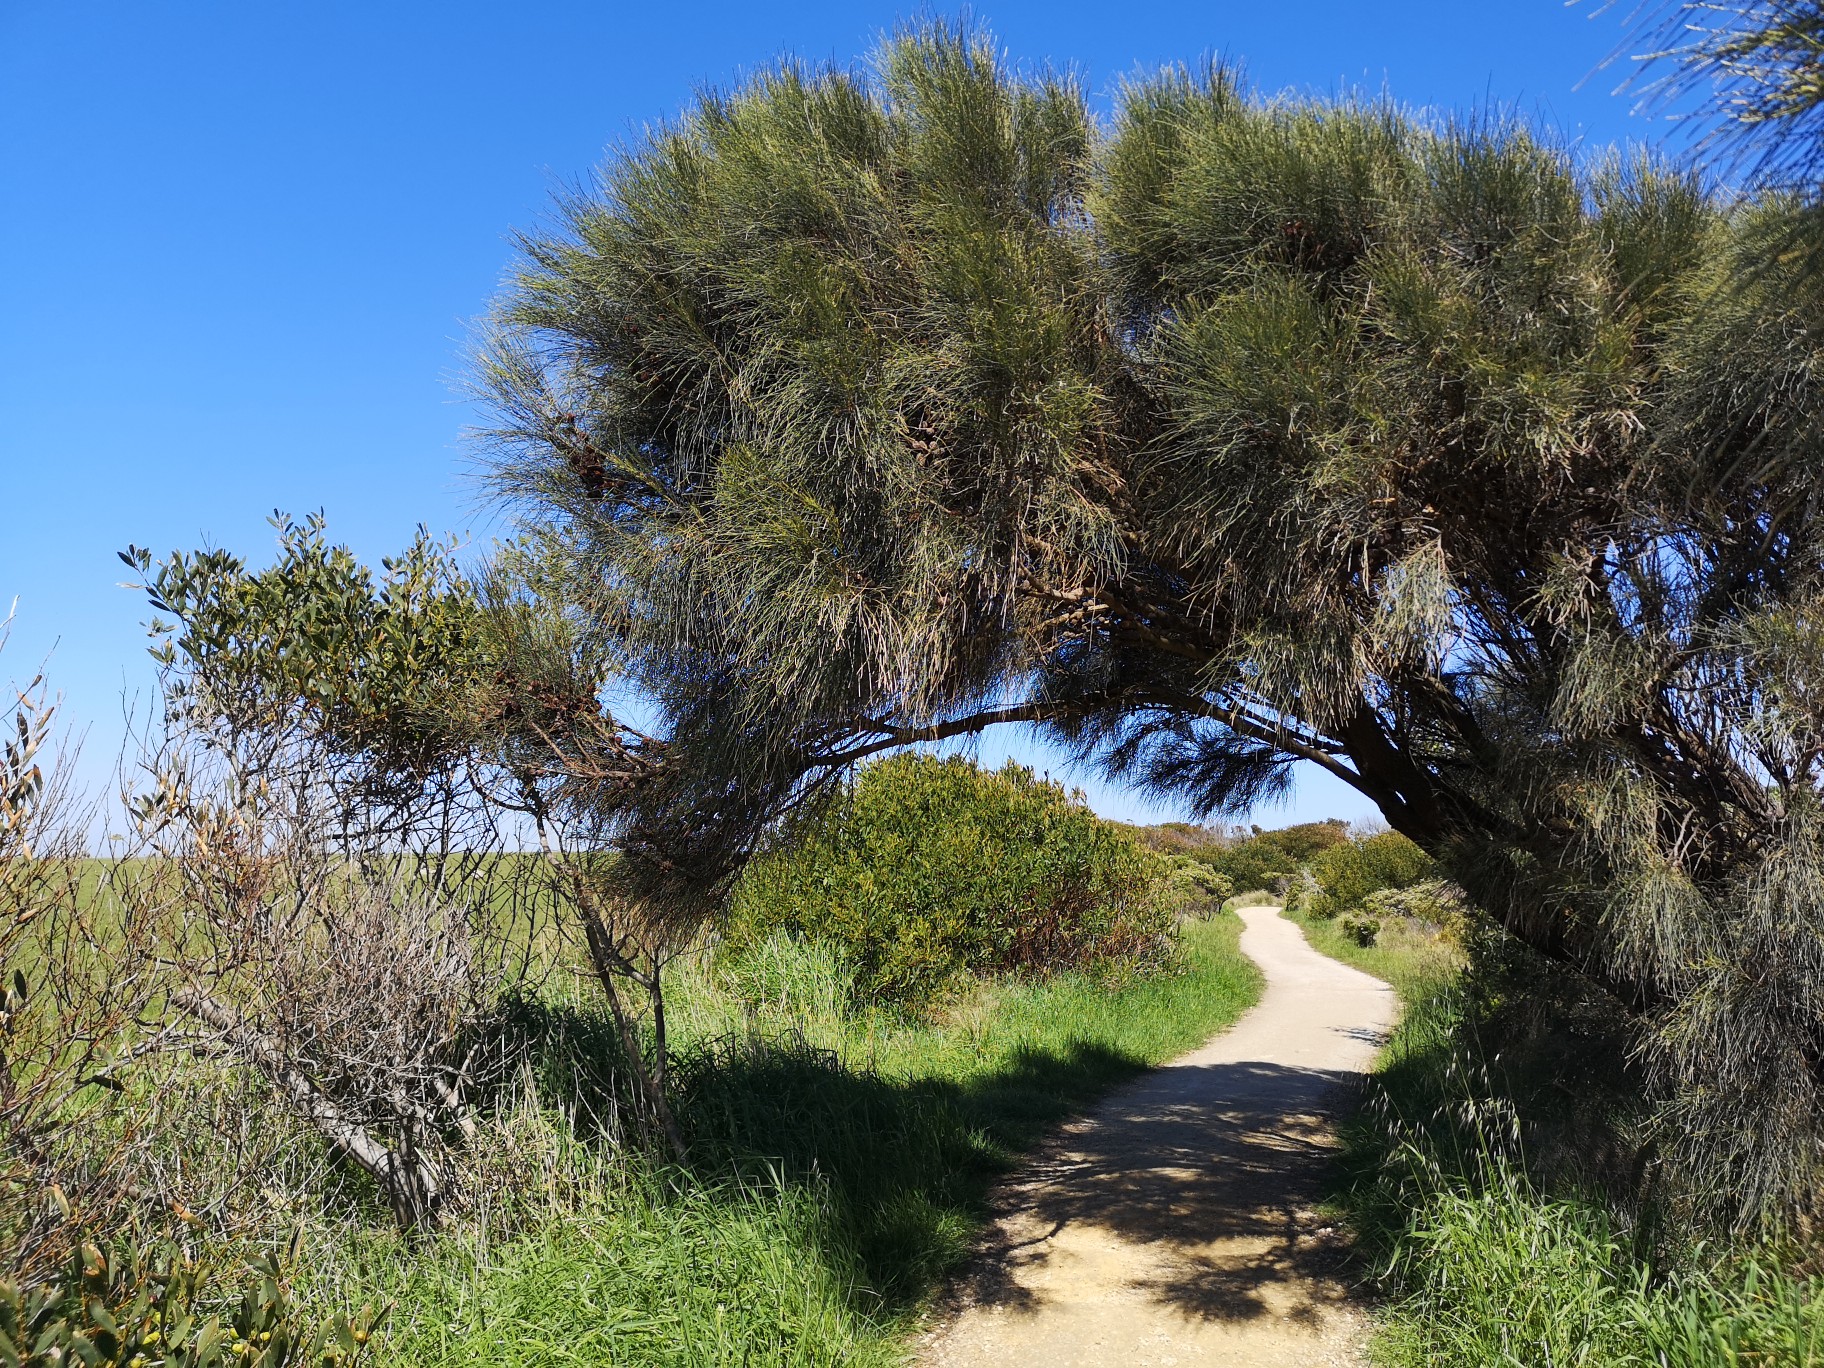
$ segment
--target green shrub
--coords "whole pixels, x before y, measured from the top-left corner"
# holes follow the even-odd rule
[[[1385,890],[1404,890],[1433,877],[1434,864],[1417,845],[1402,835],[1389,831],[1359,839],[1345,840],[1316,854],[1305,867],[1307,876],[1298,891],[1300,909],[1313,917],[1328,918],[1364,907],[1369,898]]]
[[[1367,904],[1403,909],[1365,960],[1339,955],[1399,984],[1407,1008],[1367,1087],[1364,1104],[1344,1126],[1346,1152],[1337,1196],[1384,1293],[1374,1360],[1388,1368],[1598,1368],[1824,1367],[1824,1285],[1810,1251],[1699,1240],[1651,1184],[1650,1151],[1640,1150],[1638,1079],[1628,1073],[1624,1026],[1582,981],[1484,926],[1462,978],[1428,958],[1440,937],[1411,937],[1423,923],[1462,917],[1458,896],[1449,884],[1423,883],[1370,895]],[[1305,924],[1331,954],[1352,918]]]
[[[82,1244],[59,1275],[30,1290],[0,1279],[0,1365],[82,1364],[102,1368],[351,1368],[363,1358],[376,1318],[366,1310],[355,1321],[343,1316],[313,1326],[303,1323],[276,1259],[258,1255],[245,1265],[243,1294],[211,1312],[208,1282],[190,1262],[147,1262],[129,1245],[109,1255],[93,1244]]]
[[[1347,825],[1342,819],[1328,819],[1318,822],[1298,824],[1274,830],[1259,833],[1255,839],[1264,844],[1282,851],[1296,862],[1302,863],[1323,852],[1337,847],[1348,840]]]
[[[1235,891],[1233,882],[1200,858],[1184,855],[1168,857],[1169,871],[1165,886],[1167,901],[1177,915],[1205,917],[1216,914]]]
[[[1439,879],[1427,879],[1404,888],[1383,888],[1367,895],[1361,902],[1362,913],[1384,920],[1404,919],[1425,924],[1448,933],[1453,940],[1461,941],[1464,934],[1467,909],[1460,890],[1454,884]]]
[[[1273,831],[1258,831],[1252,838],[1200,856],[1218,873],[1229,880],[1234,890],[1243,893],[1259,890],[1281,893],[1296,880],[1302,865],[1314,857],[1347,841],[1346,825],[1339,820],[1297,825]]]
[[[965,761],[904,754],[864,768],[833,808],[791,847],[754,863],[735,890],[728,934],[730,946],[741,957],[777,931],[834,945],[854,970],[856,993],[878,1000],[917,1005],[973,974],[1041,972],[1064,967],[1135,967],[1169,960],[1173,949],[1169,864],[1050,782],[1015,764],[988,773]]]
[[[1188,856],[1207,862],[1234,843],[1232,839],[1224,830],[1183,822],[1169,822],[1150,826],[1134,826],[1126,828],[1140,844],[1153,851],[1169,856]]]
[[[1252,839],[1211,858],[1212,866],[1240,892],[1266,891],[1278,892],[1297,876],[1299,868],[1298,861],[1276,845]]]
[[[1350,913],[1343,917],[1340,924],[1343,932],[1357,946],[1365,948],[1373,945],[1381,928],[1381,922],[1378,918],[1360,913]]]

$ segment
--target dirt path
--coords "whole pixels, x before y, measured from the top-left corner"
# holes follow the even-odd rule
[[[1117,1368],[1358,1364],[1365,1324],[1339,1275],[1340,1239],[1312,1213],[1333,1141],[1330,1128],[1396,1017],[1395,995],[1384,984],[1316,953],[1274,907],[1243,908],[1242,950],[1259,964],[1267,980],[1261,1001],[1228,1032],[1130,1085],[1060,1133],[997,1198],[998,1217],[974,1272],[957,1292],[959,1311],[926,1338],[919,1361],[929,1368]]]

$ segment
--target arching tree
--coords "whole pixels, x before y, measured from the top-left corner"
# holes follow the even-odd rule
[[[1678,1139],[1759,1207],[1806,1190],[1824,1114],[1824,640],[1819,634],[1817,282],[1776,264],[1740,288],[1742,260],[1762,260],[1777,212],[1711,202],[1691,178],[1641,158],[1584,164],[1502,120],[1426,123],[1383,104],[1252,98],[1225,69],[1169,73],[1126,89],[1106,130],[1068,77],[1012,70],[979,35],[933,26],[889,43],[872,73],[776,68],[614,158],[553,233],[529,238],[483,362],[500,414],[494,481],[559,565],[580,621],[662,707],[668,774],[625,819],[662,850],[654,864],[712,886],[784,806],[861,754],[1014,721],[1036,725],[1106,770],[1205,813],[1238,809],[1284,789],[1295,760],[1313,762],[1374,800],[1391,825],[1449,861],[1486,908],[1533,948],[1596,978],[1647,1023]]]

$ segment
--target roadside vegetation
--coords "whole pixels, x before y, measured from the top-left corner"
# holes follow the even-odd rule
[[[663,956],[653,999],[667,1014],[664,1070],[656,1069],[656,1019],[606,1002],[582,930],[558,916],[563,855],[463,848],[441,903],[431,850],[409,843],[320,862],[316,831],[301,835],[243,790],[239,821],[268,823],[256,852],[199,789],[165,799],[158,842],[108,861],[83,852],[41,690],[22,707],[5,797],[7,1018],[7,1167],[0,1218],[10,1277],[0,1278],[0,1362],[112,1364],[836,1364],[897,1363],[917,1312],[970,1247],[990,1184],[1047,1129],[1113,1085],[1206,1039],[1254,1000],[1258,975],[1236,949],[1238,921],[1187,889],[1178,867],[1032,773],[906,756],[865,768],[806,838],[756,864],[730,897],[736,916]],[[302,903],[276,939],[229,917],[244,885],[268,908]],[[661,1076],[667,1130],[654,1130],[652,1086]],[[297,821],[297,790],[275,804]]]
[[[397,1298],[390,1350],[400,1362],[431,1365],[597,1362],[898,1364],[914,1314],[970,1248],[989,1184],[1049,1127],[1139,1070],[1183,1052],[1234,1018],[1254,997],[1255,975],[1236,950],[1233,917],[1187,925],[1178,967],[1112,987],[1097,974],[979,982],[926,1023],[908,1023],[900,1012],[854,1014],[842,1006],[854,983],[828,948],[789,939],[766,942],[721,965],[704,965],[678,986],[680,1119],[693,1149],[690,1166],[600,1179],[521,1234],[488,1246],[453,1232],[428,1259],[379,1261],[346,1274],[350,1288]]]
[[[1824,532],[1816,511],[1824,354],[1818,48],[1824,5],[1722,5],[1667,59],[1722,86],[1724,119],[1771,150],[1737,192],[1652,153],[1586,156],[1509,117],[1436,118],[1379,100],[1261,96],[1219,63],[1136,78],[1105,121],[1068,73],[1014,67],[979,30],[934,20],[898,32],[865,70],[772,66],[625,147],[522,248],[474,356],[488,482],[514,538],[468,560],[427,532],[373,572],[311,520],[277,519],[279,555],[258,570],[224,552],[122,552],[148,598],[160,686],[109,837],[55,764],[51,699],[28,684],[0,753],[0,1348],[25,1361],[165,1365],[397,1362],[864,1362],[879,1357],[967,1242],[986,1182],[1046,1123],[1234,1016],[1251,992],[1222,898],[1279,897],[1319,944],[1399,985],[1410,1010],[1359,1128],[1346,1200],[1392,1299],[1386,1353],[1406,1363],[1802,1363],[1815,1354],[1812,1243],[1824,1205]],[[1252,810],[1312,763],[1374,804],[1389,828],[1114,830],[1048,781],[915,756],[1020,724],[1109,777],[1204,816]]]
[[[1706,1238],[1657,1179],[1636,1086],[1629,1086],[1613,1034],[1594,1028],[1542,1037],[1521,1030],[1504,992],[1565,993],[1565,986],[1507,979],[1498,988],[1480,968],[1458,983],[1407,976],[1408,1010],[1371,1083],[1366,1107],[1349,1130],[1348,1183],[1339,1196],[1385,1299],[1376,1345],[1379,1361],[1397,1368],[1507,1364],[1530,1368],[1576,1363],[1632,1368],[1731,1368],[1824,1364],[1824,1287],[1807,1239],[1798,1232],[1748,1239]],[[1532,963],[1510,968],[1516,976],[1552,973]]]
[[[1392,984],[1405,1009],[1359,1110],[1345,1128],[1346,1151],[1333,1200],[1358,1237],[1362,1272],[1381,1295],[1375,1359],[1391,1368],[1549,1368],[1575,1363],[1620,1368],[1721,1368],[1824,1364],[1824,1285],[1804,1232],[1792,1229],[1747,1237],[1705,1232],[1660,1171],[1637,1064],[1628,1057],[1626,1019],[1591,985],[1542,960],[1472,913],[1417,851],[1396,849],[1383,833],[1351,838],[1313,856],[1292,883],[1285,911],[1317,949]]]
[[[1075,966],[1131,973],[1166,966],[1173,952],[1173,915],[1199,892],[1185,885],[1184,862],[1153,854],[1052,783],[1015,764],[989,775],[966,761],[907,755],[887,758],[864,769],[786,850],[751,864],[736,887],[723,934],[738,946],[784,932],[829,946],[849,964],[859,999],[918,1009],[971,974],[1032,972]]]

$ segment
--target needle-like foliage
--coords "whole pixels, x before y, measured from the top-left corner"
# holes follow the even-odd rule
[[[1824,269],[1824,4],[1818,0],[1650,0],[1633,10],[1629,53],[1637,68],[1626,83],[1635,86],[1647,108],[1667,110],[1691,129],[1695,160],[1724,183],[1738,183],[1784,211],[1776,232],[1768,232],[1765,252],[1742,264],[1751,271],[1770,260],[1816,272]]]
[[[1815,0],[1672,0],[1635,10],[1636,60],[1658,75],[1646,89],[1651,103],[1697,97],[1705,142],[1729,170],[1745,170],[1753,181],[1815,193],[1824,164],[1818,153],[1824,133],[1824,5]]]
[[[1036,723],[1112,773],[1204,813],[1240,809],[1286,789],[1295,760],[1310,760],[1373,799],[1393,827],[1442,858],[1503,924],[1539,951],[1594,976],[1639,1016],[1675,1124],[1667,1141],[1757,1212],[1810,1192],[1824,1117],[1824,734],[1817,279],[1766,261],[1782,210],[1712,201],[1692,178],[1644,157],[1583,162],[1503,119],[1421,120],[1379,101],[1261,100],[1221,68],[1171,72],[1130,86],[1105,129],[1068,76],[1014,70],[977,34],[936,25],[902,34],[867,72],[781,67],[695,108],[614,160],[526,250],[481,363],[500,412],[494,480],[553,550],[590,630],[662,707],[671,785],[642,821],[686,863],[739,848],[810,784],[860,754],[1016,721]]]

